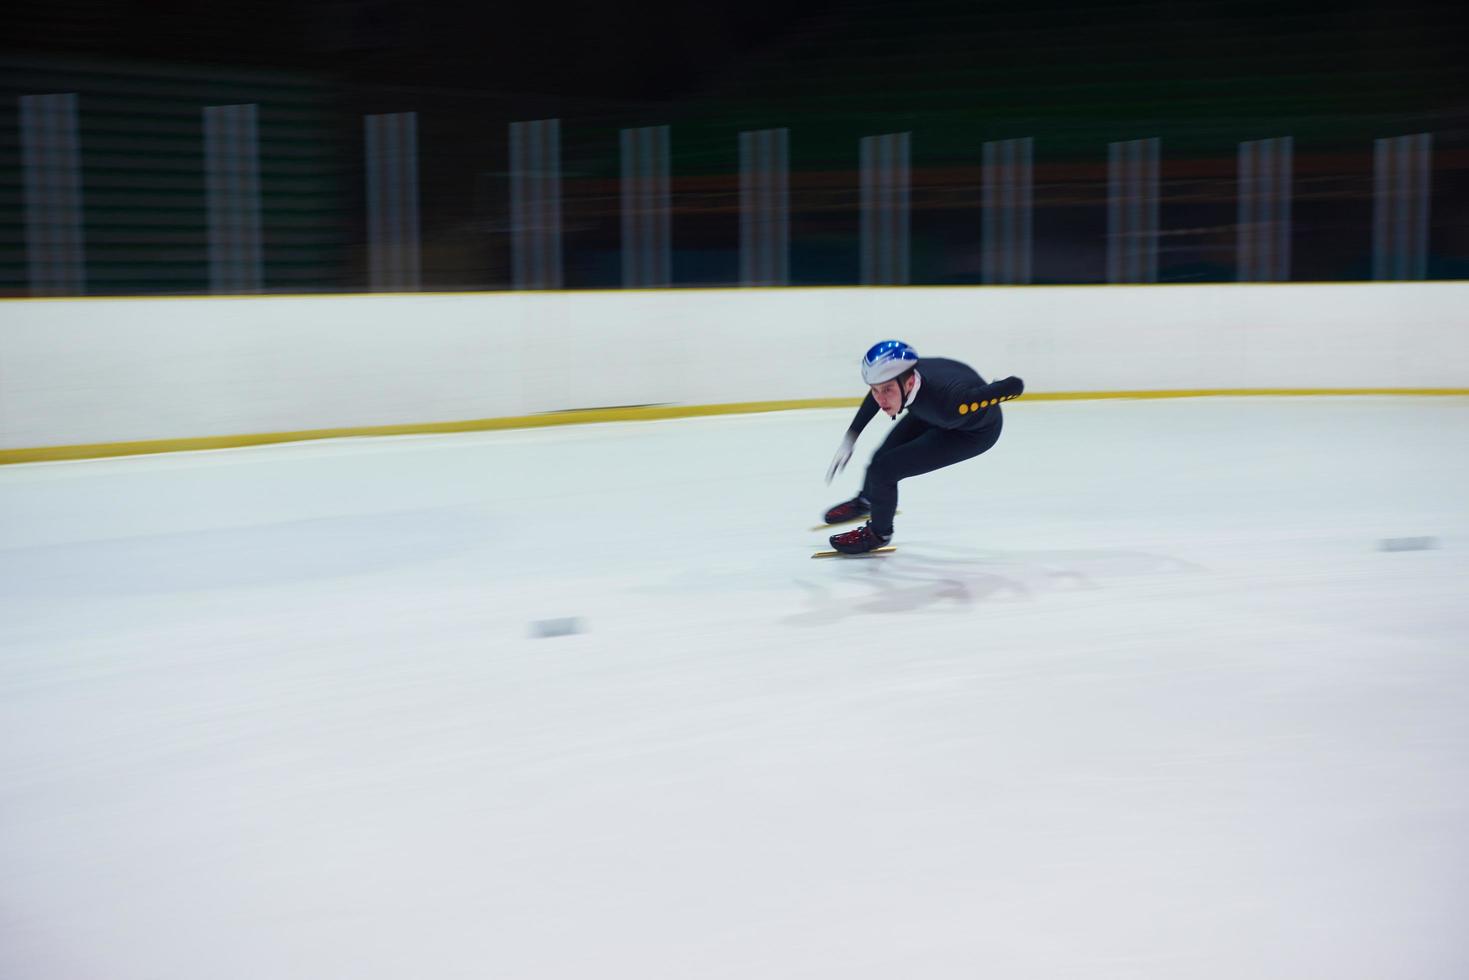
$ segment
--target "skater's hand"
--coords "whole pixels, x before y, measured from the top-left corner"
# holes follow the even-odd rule
[[[849,431],[843,438],[838,450],[833,458],[826,477],[826,483],[830,484],[835,476],[842,471],[851,457],[856,440],[856,436]]]

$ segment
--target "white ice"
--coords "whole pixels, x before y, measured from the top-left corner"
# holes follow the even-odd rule
[[[822,411],[439,437],[363,440],[0,469],[0,976],[8,980],[402,980],[406,978],[1056,978],[1462,980],[1469,960],[1469,398],[1249,399],[1015,403],[998,447],[982,458],[904,484],[894,557],[811,561],[820,510],[851,493],[887,421],[875,419],[838,486],[822,482],[849,413]],[[534,622],[571,617],[582,632],[539,639]],[[1382,540],[1432,537],[1428,550],[1382,551]]]

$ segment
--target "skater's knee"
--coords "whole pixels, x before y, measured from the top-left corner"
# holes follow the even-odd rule
[[[895,468],[881,460],[874,459],[867,469],[867,482],[874,484],[883,485],[896,484],[900,477]]]

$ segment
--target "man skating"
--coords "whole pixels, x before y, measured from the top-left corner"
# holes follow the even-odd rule
[[[875,344],[862,359],[862,375],[869,388],[828,470],[827,483],[846,466],[860,432],[880,409],[894,419],[906,412],[871,458],[860,494],[826,511],[826,524],[843,524],[869,516],[868,522],[855,530],[830,536],[831,547],[845,554],[861,554],[889,544],[898,497],[897,482],[983,454],[997,442],[1003,425],[999,403],[1019,396],[1025,390],[1022,380],[1012,376],[988,385],[980,375],[962,362],[940,358],[922,358],[902,341],[890,340]]]

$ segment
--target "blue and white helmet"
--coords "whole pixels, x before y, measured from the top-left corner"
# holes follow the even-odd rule
[[[907,344],[898,340],[885,340],[871,347],[863,357],[861,366],[863,379],[870,386],[880,384],[898,377],[916,367],[919,358],[916,352]]]

